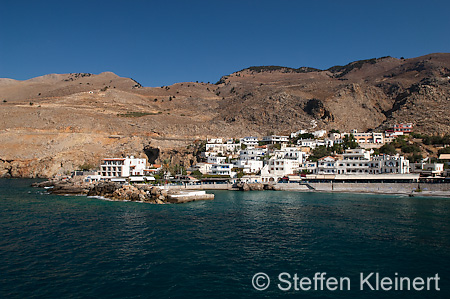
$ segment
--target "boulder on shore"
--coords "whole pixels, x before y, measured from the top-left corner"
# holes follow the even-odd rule
[[[240,191],[253,191],[272,190],[276,190],[274,186],[272,185],[265,185],[261,183],[245,183],[241,182],[236,184],[236,187],[238,187]]]

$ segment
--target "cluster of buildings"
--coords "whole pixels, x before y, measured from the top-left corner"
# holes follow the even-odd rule
[[[373,150],[359,149],[348,149],[341,155],[323,157],[317,161],[308,161],[310,154],[311,147],[299,145],[294,146],[281,143],[280,150],[266,145],[260,145],[252,147],[247,147],[237,153],[231,153],[215,152],[214,147],[210,147],[210,152],[204,152],[205,162],[198,163],[189,169],[191,171],[198,171],[206,175],[212,175],[219,174],[217,168],[221,170],[220,174],[234,178],[240,171],[243,175],[242,180],[250,178],[252,182],[276,182],[284,178],[291,176],[302,176],[311,178],[323,175],[343,175],[353,174],[357,175],[394,174],[406,174],[410,173],[410,163],[406,158],[400,155],[373,155]]]
[[[234,178],[241,172],[240,179],[245,181],[260,182],[276,182],[288,177],[320,178],[326,175],[330,176],[349,175],[369,176],[382,174],[387,175],[405,176],[411,173],[418,173],[423,176],[441,176],[445,174],[443,164],[439,163],[410,163],[408,159],[398,154],[394,155],[374,155],[373,148],[378,148],[400,135],[411,133],[413,125],[408,123],[395,125],[384,133],[369,132],[365,133],[358,133],[355,129],[348,133],[329,133],[324,130],[309,132],[302,130],[292,133],[288,136],[272,135],[259,138],[253,136],[236,139],[224,140],[220,138],[207,139],[206,151],[201,154],[205,161],[192,166],[189,170],[193,172],[197,171],[205,175],[220,175]],[[319,146],[331,147],[335,144],[343,144],[345,136],[351,135],[361,148],[355,149],[348,149],[341,155],[323,157],[317,161],[309,161],[310,151]],[[295,138],[307,134],[315,138],[300,139]],[[297,140],[296,144],[292,144],[292,140]]]
[[[382,175],[404,176],[414,172],[426,176],[434,177],[444,175],[444,165],[437,163],[410,163],[405,157],[398,154],[394,155],[374,155],[373,148],[380,147],[394,137],[410,133],[412,129],[412,124],[399,124],[384,133],[358,133],[355,129],[348,133],[328,133],[324,130],[309,132],[302,130],[293,133],[289,136],[271,135],[260,138],[252,136],[236,139],[208,138],[202,157],[203,161],[194,165],[187,169],[188,173],[201,174],[209,178],[223,178],[234,179],[238,178],[242,181],[267,183],[276,182],[288,178],[293,179],[308,179],[329,178],[348,175],[370,177],[376,175]],[[136,158],[132,156],[123,158],[103,158],[98,175],[92,179],[99,179],[117,181],[128,179],[132,181],[153,181],[155,174],[162,170],[162,166],[157,164],[147,165],[146,159]],[[355,141],[361,146],[356,149],[346,149],[343,154],[324,157],[310,162],[309,158],[312,150],[319,146],[331,147],[335,144],[340,144],[344,142],[344,138],[350,134],[354,136]],[[314,138],[301,139],[297,136],[314,136]]]

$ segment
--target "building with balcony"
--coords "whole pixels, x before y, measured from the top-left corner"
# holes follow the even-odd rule
[[[404,134],[408,134],[412,132],[413,126],[413,124],[411,123],[401,123],[399,124],[394,124],[393,129],[394,132],[400,132]]]
[[[264,136],[261,141],[267,144],[285,143],[288,143],[289,141],[289,137],[290,136],[269,135],[271,136]]]
[[[102,160],[100,167],[100,175],[102,179],[120,178],[124,178],[132,176],[144,175],[144,171],[146,168],[146,159],[134,158],[132,155],[131,157],[121,158],[106,158]]]

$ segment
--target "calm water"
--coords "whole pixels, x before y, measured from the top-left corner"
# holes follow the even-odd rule
[[[251,298],[255,297],[352,298],[450,298],[450,199],[391,196],[273,192],[215,192],[216,200],[178,205],[155,205],[127,202],[115,202],[83,197],[68,197],[42,194],[42,190],[30,188],[31,180],[0,180],[0,298]],[[379,272],[381,276],[429,277],[438,273],[440,291],[360,291],[359,284],[361,273]],[[278,289],[278,274],[283,272],[312,278],[316,272],[326,272],[327,277],[350,277],[351,291],[292,291],[285,292]],[[252,276],[259,272],[266,272],[272,283],[265,291],[256,291],[252,286]]]

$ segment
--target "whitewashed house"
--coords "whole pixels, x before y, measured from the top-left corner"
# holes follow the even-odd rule
[[[393,156],[387,155],[383,155],[373,156],[369,164],[369,173],[372,174],[392,173],[401,174],[405,174],[410,173],[409,167],[409,160],[405,159],[405,157],[398,154]]]
[[[298,171],[300,165],[297,159],[283,159],[271,158],[268,162],[268,164],[264,166],[261,172],[262,182],[276,182],[289,174],[293,174]]]
[[[297,144],[302,147],[308,147],[312,149],[315,149],[316,147],[323,146],[331,147],[334,145],[334,141],[326,138],[327,139],[322,140],[316,139],[301,139],[297,141]]]
[[[207,174],[211,172],[211,169],[213,165],[214,164],[201,162],[190,167],[188,170],[192,172],[197,170],[203,174]]]
[[[289,141],[289,136],[272,135],[268,136],[264,136],[261,141],[267,144],[285,143],[288,143]]]
[[[311,133],[315,136],[314,137],[318,138],[322,138],[322,137],[326,136],[327,132],[326,130],[318,130]]]
[[[267,149],[254,148],[250,149],[246,149],[239,152],[239,159],[234,162],[235,166],[242,169],[244,173],[257,173],[262,169],[263,165],[263,160],[267,153]]]
[[[337,161],[336,166],[336,174],[362,174],[369,173],[369,163],[371,159],[371,154],[374,151],[367,151],[363,149],[347,149],[343,155],[343,159]]]
[[[328,156],[327,156],[318,160],[317,165],[317,174],[334,174],[337,172],[336,169],[336,165],[337,161],[334,157]]]
[[[237,173],[232,171],[232,170],[234,167],[234,165],[232,164],[212,164],[212,166],[209,174],[213,175],[230,176],[228,177],[233,178],[235,177]]]
[[[132,157],[120,158],[106,158],[102,160],[100,167],[100,175],[102,179],[121,178],[126,178],[132,176],[140,176],[144,175],[144,171],[146,168],[146,159],[136,158]]]
[[[296,132],[291,133],[290,136],[292,138],[294,138],[300,135],[305,134],[308,132],[305,130],[301,130],[303,129],[300,130]]]
[[[226,161],[227,157],[217,156],[209,156],[207,159],[207,163],[216,164],[224,164]]]
[[[428,176],[433,177],[442,176],[444,172],[444,164],[442,163],[425,163],[421,162],[423,163],[411,163],[410,166],[410,172],[413,173],[418,173],[422,176]]]
[[[245,145],[247,148],[248,149],[254,148],[258,146],[258,143],[259,141],[257,137],[249,136],[250,137],[245,137],[240,139],[241,144]]]

